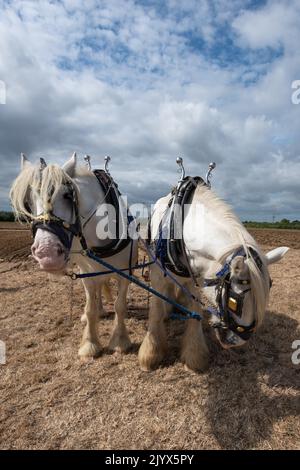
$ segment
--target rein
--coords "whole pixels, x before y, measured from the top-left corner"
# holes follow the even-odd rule
[[[144,283],[132,274],[132,270],[143,269],[156,263],[161,271],[173,281],[189,298],[198,303],[203,307],[203,303],[197,298],[171,274],[157,254],[153,254],[148,244],[141,239],[152,261],[131,266],[131,255],[128,268],[120,269],[103,260],[104,255],[98,256],[94,250],[89,248],[83,233],[83,228],[79,212],[79,203],[77,193],[72,183],[67,181],[66,185],[70,191],[70,197],[75,218],[75,222],[70,224],[54,214],[49,200],[49,208],[42,214],[33,218],[32,231],[34,237],[39,228],[55,234],[70,252],[74,237],[79,238],[82,250],[77,253],[89,258],[104,267],[106,271],[77,274],[77,273],[65,274],[73,280],[91,278],[109,274],[116,274],[157,297],[176,308],[181,314],[174,312],[171,318],[183,320],[191,319],[202,320],[202,316],[197,312],[190,310]],[[243,247],[234,252],[230,259],[216,275],[213,279],[204,279],[204,288],[215,286],[217,294],[216,298],[218,309],[207,308],[207,312],[212,315],[216,315],[220,319],[211,324],[215,329],[230,330],[244,340],[248,340],[256,325],[255,320],[250,326],[243,326],[237,323],[232,314],[241,317],[245,294],[252,289],[247,289],[238,294],[232,290],[230,278],[230,265],[235,257],[240,255],[247,256]],[[262,269],[262,262],[257,252],[251,246],[249,250],[260,271]],[[241,281],[240,285],[250,285],[250,281]],[[223,296],[225,296],[225,305],[223,305]]]
[[[126,273],[129,269],[121,269],[117,268],[95,255],[92,250],[87,249],[82,251],[81,254],[95,261],[100,264],[104,267],[109,270],[103,273],[67,274],[73,280],[107,274],[114,273],[135,284],[141,288],[145,290],[159,298],[163,300],[167,303],[180,310],[186,316],[181,319],[195,319],[199,321],[202,320],[202,316],[198,313],[190,310],[181,305],[164,295],[154,289],[138,279],[134,276]],[[148,265],[153,264],[153,262],[140,265],[140,269]]]
[[[163,300],[179,310],[186,316],[179,317],[182,319],[193,319],[202,320],[202,316],[199,313],[191,311],[178,303],[167,297],[133,276],[132,271],[136,269],[143,269],[148,266],[152,265],[156,262],[153,260],[147,263],[139,264],[135,266],[131,266],[131,258],[129,263],[129,267],[124,269],[119,269],[103,260],[103,256],[97,256],[93,249],[89,249],[83,233],[83,228],[80,217],[77,193],[72,183],[68,182],[65,184],[69,187],[72,198],[72,205],[75,216],[75,222],[70,224],[54,214],[50,203],[46,211],[37,217],[33,217],[32,228],[33,238],[39,228],[50,232],[56,235],[67,249],[70,251],[74,237],[78,237],[82,248],[78,253],[91,259],[106,268],[106,271],[80,274],[75,273],[65,274],[74,281],[80,279],[91,278],[109,274],[117,274]],[[186,293],[190,295],[195,301],[195,297],[186,289]],[[129,271],[128,275],[125,271]],[[172,316],[175,318],[175,314]]]

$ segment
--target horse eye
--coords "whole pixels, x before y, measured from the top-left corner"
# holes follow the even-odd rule
[[[65,200],[72,201],[72,194],[70,193],[65,193],[63,197]]]

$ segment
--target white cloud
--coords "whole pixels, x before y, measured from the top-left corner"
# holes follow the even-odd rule
[[[0,175],[0,204],[7,205],[8,184],[18,172],[18,155],[22,150],[33,158],[44,156],[62,163],[73,150],[92,155],[95,166],[101,165],[105,154],[113,156],[111,168],[123,191],[129,193],[134,200],[154,200],[166,191],[177,179],[175,159],[178,154],[184,155],[187,172],[204,175],[208,162],[215,160],[218,164],[213,183],[218,192],[229,200],[241,211],[263,211],[270,218],[275,205],[282,214],[297,212],[296,202],[299,192],[295,175],[299,168],[300,145],[297,138],[300,107],[291,104],[291,82],[298,78],[298,63],[292,38],[299,34],[294,30],[298,9],[289,9],[284,2],[274,2],[252,12],[245,10],[249,2],[235,1],[230,3],[220,0],[213,2],[188,0],[182,4],[170,0],[161,4],[155,1],[143,4],[130,0],[61,2],[17,0],[8,3],[0,1],[0,40],[2,52],[0,58],[0,79],[7,83],[7,104],[0,107],[0,128],[2,171]],[[229,39],[245,49],[234,49],[232,58],[222,67],[215,58],[214,48],[227,47],[225,43]],[[264,63],[257,48],[274,47],[274,43],[283,45],[283,54],[272,61]],[[284,25],[289,25],[289,33],[277,21],[281,7],[288,11]],[[274,20],[274,37],[263,30]],[[257,36],[250,31],[253,20],[257,26]],[[222,37],[220,31],[226,26],[228,37]],[[239,61],[233,56],[240,52]]]
[[[299,38],[299,22],[300,4],[296,1],[273,0],[268,2],[266,6],[262,9],[254,11],[243,11],[233,22],[233,27],[240,36],[241,43],[255,49],[267,47],[278,48],[281,46],[288,47],[290,53],[290,48],[297,47],[297,43]]]

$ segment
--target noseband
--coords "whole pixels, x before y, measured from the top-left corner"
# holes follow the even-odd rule
[[[49,201],[49,208],[44,212],[35,218],[32,224],[32,231],[33,237],[35,237],[38,229],[44,230],[56,235],[67,250],[70,251],[74,237],[79,237],[82,244],[86,243],[83,237],[81,223],[78,206],[78,200],[77,193],[72,183],[68,181],[64,184],[69,188],[70,201],[72,202],[72,210],[75,217],[75,223],[68,223],[54,214],[53,209]]]
[[[231,264],[236,256],[248,257],[247,256],[243,247],[233,254],[231,258],[217,274],[215,279],[206,280],[206,287],[216,286],[216,300],[218,307],[218,312],[219,321],[213,324],[212,326],[218,329],[231,331],[245,341],[249,340],[256,327],[256,321],[254,320],[250,325],[246,326],[240,324],[235,320],[234,316],[241,318],[242,316],[244,302],[246,293],[251,292],[251,283],[250,279],[244,280],[236,280],[235,282],[242,287],[245,286],[249,286],[240,293],[235,292],[232,285],[231,272]],[[251,247],[248,248],[259,270],[262,272],[263,263],[258,253]],[[272,284],[270,279],[270,288]]]

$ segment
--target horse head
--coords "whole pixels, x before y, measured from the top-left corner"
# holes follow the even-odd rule
[[[71,159],[61,168],[56,165],[47,165],[44,159],[40,159],[40,164],[36,166],[31,164],[25,155],[21,154],[21,172],[12,187],[10,196],[14,210],[18,219],[31,222],[34,239],[31,249],[34,259],[38,262],[41,269],[48,272],[63,272],[66,268],[69,258],[74,236],[80,232],[80,224],[78,204],[78,190],[73,179],[76,170],[77,160],[75,152]]]

